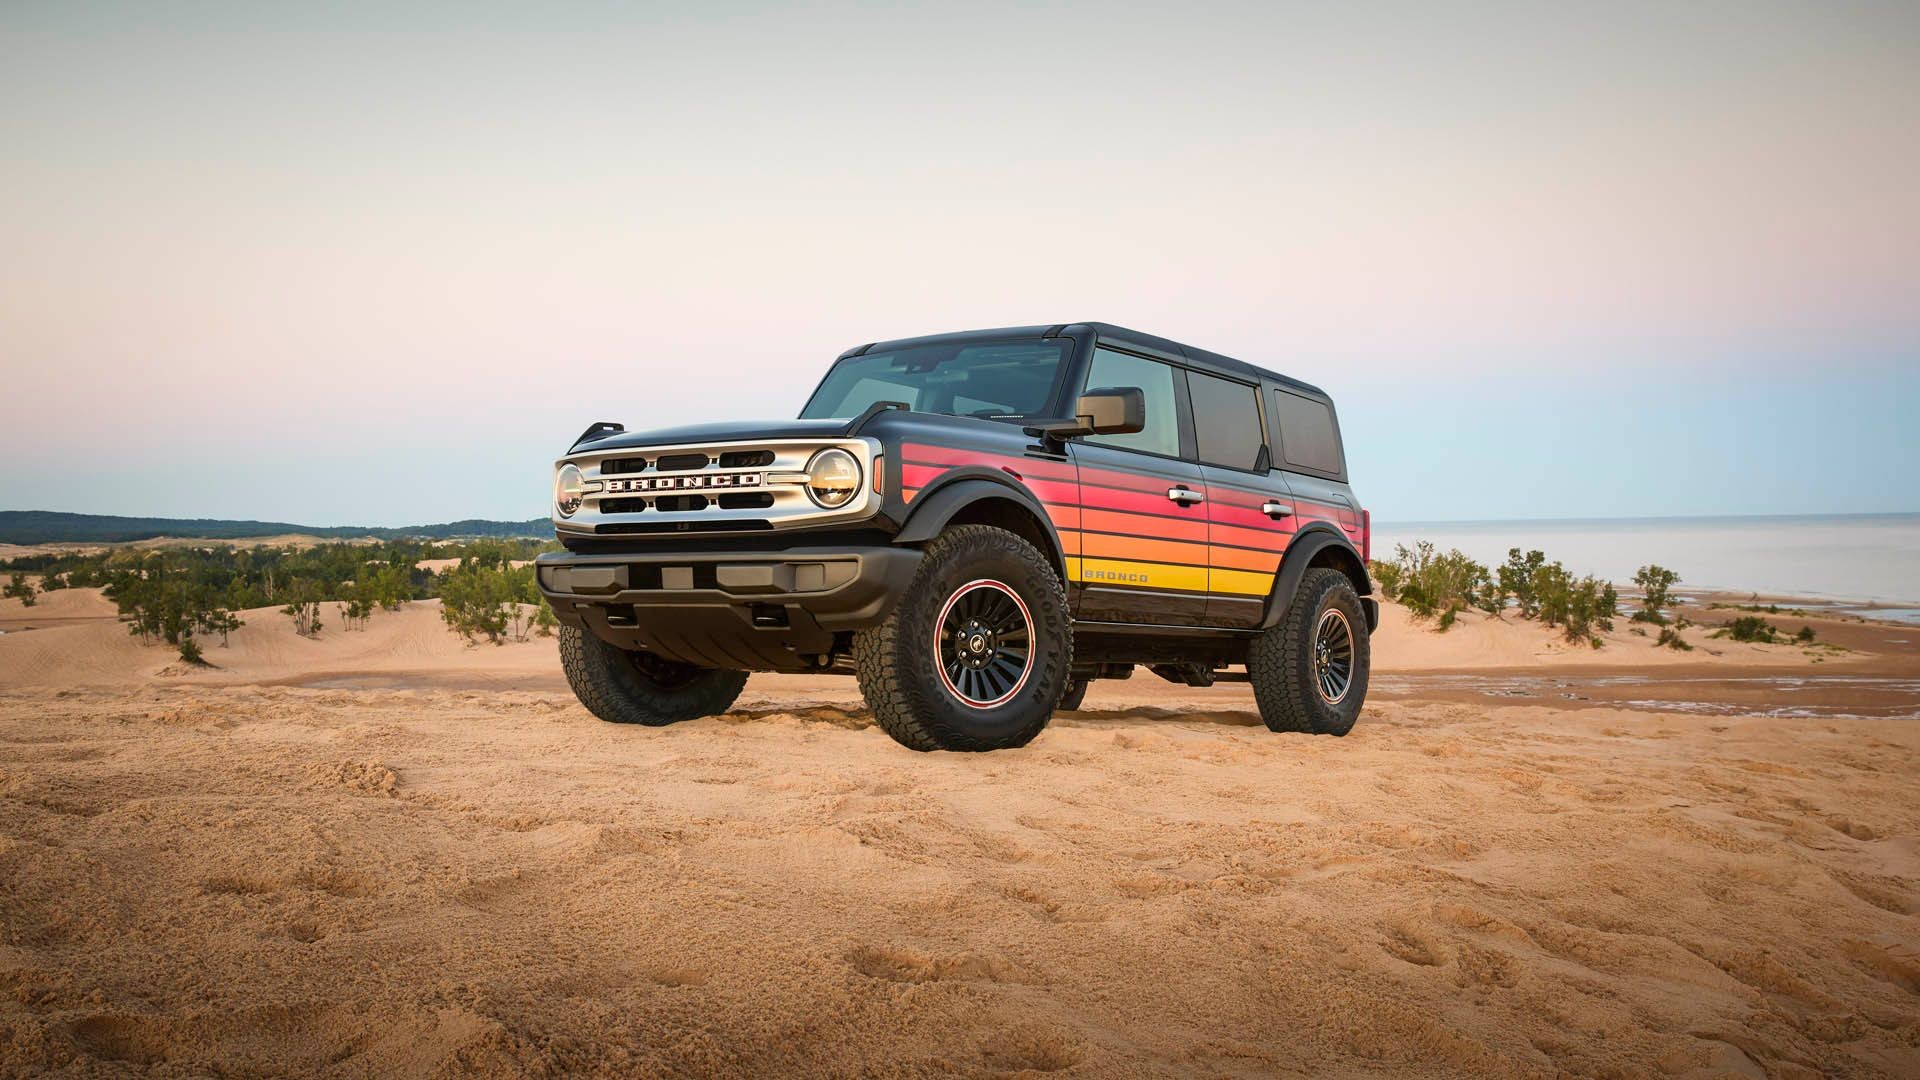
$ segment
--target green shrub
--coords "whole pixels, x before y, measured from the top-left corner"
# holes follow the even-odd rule
[[[1403,577],[1402,570],[1399,563],[1380,560],[1373,560],[1368,563],[1369,574],[1378,586],[1381,593],[1388,600],[1398,600]]]
[[[13,573],[9,583],[0,591],[0,595],[21,600],[24,607],[33,607],[36,602],[36,589],[33,583],[28,582],[24,573]]]
[[[1795,642],[1805,644],[1814,642],[1816,638],[1815,632],[1811,626],[1804,624],[1794,636]]]
[[[1693,647],[1683,639],[1680,632],[1682,626],[1663,626],[1660,631],[1655,645],[1667,647],[1680,651],[1691,651]]]
[[[204,665],[205,663],[201,649],[193,637],[189,636],[183,636],[178,643],[178,653],[181,660],[191,665]]]
[[[1387,574],[1395,583],[1395,598],[1418,619],[1438,618],[1437,629],[1444,632],[1452,626],[1458,613],[1469,606],[1476,606],[1493,586],[1488,570],[1456,549],[1437,554],[1431,542],[1419,540],[1411,550],[1403,545],[1396,547],[1395,569]]]
[[[1729,637],[1734,641],[1753,643],[1775,643],[1778,639],[1778,632],[1774,626],[1758,616],[1741,616],[1715,633],[1714,637]]]

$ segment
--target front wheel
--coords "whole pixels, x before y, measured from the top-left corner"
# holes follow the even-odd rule
[[[1060,697],[1071,668],[1072,640],[1064,588],[1052,565],[1028,542],[1007,530],[981,525],[963,525],[946,530],[927,545],[913,581],[882,625],[856,634],[853,650],[861,690],[880,727],[900,743],[914,750],[981,751],[1022,746],[1042,731]]]
[[[1247,667],[1262,718],[1272,731],[1340,735],[1348,733],[1358,718],[1367,689],[1370,666],[1370,647],[1365,614],[1352,582],[1339,570],[1315,567],[1304,575],[1283,620],[1253,641]]]
[[[726,712],[744,688],[747,672],[704,668],[672,661],[644,652],[622,650],[577,627],[563,624],[559,629],[559,651],[567,680],[583,705],[597,717],[608,722],[658,726]]]

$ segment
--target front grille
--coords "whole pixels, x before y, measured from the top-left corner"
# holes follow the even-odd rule
[[[641,536],[755,531],[799,527],[867,518],[878,510],[879,494],[870,488],[846,508],[823,509],[808,495],[806,467],[814,455],[830,444],[850,451],[870,471],[878,450],[871,440],[823,439],[769,439],[764,444],[752,441],[619,448],[573,455],[570,461],[582,470],[588,490],[577,514],[554,520],[558,533],[595,534]]]

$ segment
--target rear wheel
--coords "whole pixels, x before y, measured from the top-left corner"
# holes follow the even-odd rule
[[[1283,620],[1253,642],[1247,667],[1262,718],[1271,730],[1334,735],[1346,735],[1358,718],[1367,689],[1370,666],[1370,647],[1365,616],[1358,595],[1346,575],[1332,568],[1314,568],[1305,573]]]
[[[914,580],[882,625],[855,635],[853,653],[863,694],[879,725],[900,743],[916,750],[982,751],[1025,745],[1047,724],[1069,676],[1072,646],[1064,588],[1054,568],[1031,544],[1009,531],[982,525],[963,525],[945,531],[928,544]]]
[[[727,712],[744,687],[747,672],[704,668],[668,660],[649,653],[622,650],[577,627],[562,624],[559,630],[560,655],[568,681],[581,703],[597,717],[608,722],[657,726]]]

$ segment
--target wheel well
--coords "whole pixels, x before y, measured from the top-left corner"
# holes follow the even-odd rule
[[[1357,593],[1361,595],[1368,595],[1372,592],[1370,578],[1365,568],[1351,550],[1340,544],[1329,544],[1314,553],[1307,563],[1308,569],[1324,567],[1339,570],[1351,580]]]
[[[1003,529],[1021,537],[1033,545],[1061,575],[1062,582],[1068,580],[1061,554],[1048,528],[1028,509],[1012,499],[985,497],[969,503],[958,511],[946,523],[947,527],[969,524],[987,525]]]

